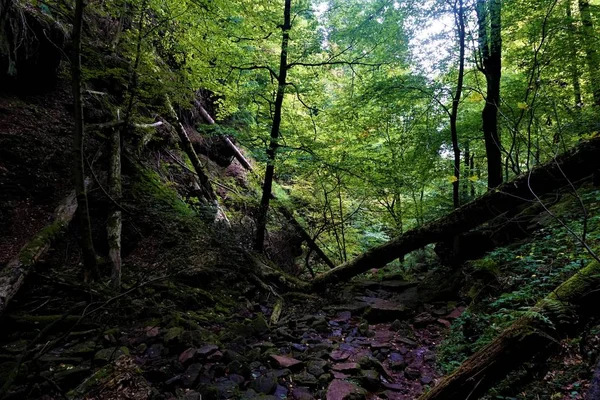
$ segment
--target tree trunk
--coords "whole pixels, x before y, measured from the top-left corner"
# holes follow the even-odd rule
[[[533,307],[531,315],[523,316],[490,343],[469,358],[454,372],[439,383],[429,392],[420,397],[420,400],[436,400],[474,398],[479,398],[494,384],[523,363],[539,353],[548,354],[547,350],[556,344],[566,334],[571,332],[576,325],[574,321],[585,316],[590,312],[597,312],[594,306],[598,300],[597,289],[600,284],[600,264],[594,261],[574,275]]]
[[[577,28],[574,21],[571,8],[572,2],[570,0],[566,2],[566,11],[568,27],[568,36],[572,45],[569,46],[570,58],[570,69],[572,81],[575,107],[577,110],[583,106],[580,79],[580,74],[578,65],[577,48],[578,47],[573,44],[577,42]]]
[[[589,141],[584,142],[552,161],[531,170],[527,175],[523,175],[509,182],[437,220],[416,229],[408,231],[402,235],[316,277],[313,281],[314,288],[319,289],[330,284],[349,279],[372,268],[381,268],[393,260],[431,243],[446,241],[463,232],[470,230],[495,217],[521,204],[535,200],[532,190],[539,196],[562,187],[568,183],[563,174],[571,181],[576,181],[592,175],[594,171],[600,167],[600,138],[595,138]]]
[[[114,204],[112,209],[109,213],[107,224],[107,236],[109,252],[109,259],[112,265],[111,282],[113,289],[118,289],[121,285],[121,243],[122,221],[122,211]],[[109,194],[116,203],[121,200],[122,189],[121,166],[121,138],[120,129],[114,129],[110,144],[111,148],[109,162],[109,175],[108,179],[109,185]]]
[[[84,279],[86,282],[90,279],[90,275],[96,273],[97,267],[96,255],[94,250],[87,194],[85,187],[85,172],[84,162],[85,158],[84,147],[84,128],[82,94],[81,57],[81,38],[83,19],[83,13],[85,4],[83,0],[77,0],[75,4],[75,11],[72,36],[73,46],[73,50],[71,63],[72,83],[72,91],[74,99],[74,140],[73,144],[74,160],[74,181],[78,205],[78,217],[80,225],[81,245],[84,261]]]
[[[454,175],[455,179],[453,183],[453,205],[456,210],[460,205],[460,169],[461,161],[460,157],[461,153],[458,142],[457,122],[458,110],[462,93],[464,76],[465,52],[465,22],[464,15],[463,0],[458,0],[458,5],[454,9],[454,15],[456,22],[457,33],[459,42],[459,62],[458,79],[452,103],[452,108],[450,118],[450,123],[452,142],[454,157]]]
[[[21,249],[16,257],[9,261],[5,268],[0,271],[0,315],[2,315],[6,309],[8,304],[16,294],[23,284],[26,277],[32,268],[47,251],[52,243],[65,231],[73,218],[78,208],[78,203],[75,190],[64,199],[60,203],[54,212],[53,222],[48,225],[37,233],[30,242]],[[88,180],[85,184],[89,184]]]
[[[501,56],[502,43],[501,38],[501,0],[478,0],[476,9],[478,18],[479,32],[479,48],[482,59],[482,67],[486,80],[487,89],[486,96],[486,103],[482,112],[483,129],[488,167],[488,188],[495,188],[503,182],[502,169],[501,144],[498,129],[497,113],[500,102]]]
[[[600,56],[597,49],[598,45],[597,36],[595,32],[591,13],[589,0],[578,0],[578,4],[580,12],[582,25],[581,29],[583,45],[590,77],[590,84],[592,91],[595,106],[600,107]]]
[[[211,185],[208,177],[205,172],[201,163],[185,129],[181,123],[168,97],[166,100],[170,118],[171,119],[170,123],[176,130],[182,145],[184,151],[187,155],[191,162],[197,175],[201,185],[202,197],[209,203],[214,203],[217,201],[217,197]]]
[[[279,205],[277,209],[288,221],[296,230],[300,235],[304,241],[306,241],[308,247],[316,253],[323,261],[327,265],[331,268],[335,268],[335,265],[300,224],[295,218],[292,213],[285,206]],[[276,200],[275,196],[271,197]]]
[[[271,137],[269,147],[267,151],[267,164],[262,194],[257,221],[257,229],[254,247],[256,251],[263,251],[269,204],[271,196],[274,173],[274,166],[278,144],[280,126],[281,124],[283,103],[287,81],[287,75],[288,67],[287,62],[289,38],[289,32],[291,29],[291,0],[285,0],[284,11],[284,22],[281,27],[282,31],[282,41],[280,57],[279,74],[277,78],[278,85],[274,108],[274,112],[270,137]]]

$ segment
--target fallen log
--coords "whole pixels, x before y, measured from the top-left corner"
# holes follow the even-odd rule
[[[591,175],[600,167],[600,137],[582,143],[551,161],[533,169],[527,174],[521,176],[494,189],[477,199],[468,203],[439,219],[416,229],[408,231],[404,234],[318,276],[313,281],[314,289],[321,289],[328,285],[349,279],[372,268],[380,268],[392,261],[428,244],[447,241],[457,235],[470,230],[493,218],[522,204],[537,201],[532,191],[539,196],[567,185],[569,181],[576,181]]]
[[[594,261],[570,278],[539,302],[531,310],[505,330],[490,343],[467,359],[459,368],[440,382],[429,392],[421,396],[419,400],[435,400],[479,398],[492,386],[524,362],[537,355],[539,360],[549,355],[549,350],[558,343],[561,338],[573,333],[574,329],[584,325],[575,323],[598,311],[596,306],[600,292],[600,263]]]
[[[175,129],[178,135],[184,151],[190,160],[193,166],[200,183],[203,198],[208,202],[213,203],[217,201],[217,197],[210,183],[209,178],[206,174],[202,165],[186,132],[169,100],[167,98],[167,104],[169,111],[169,115],[171,119],[170,123]]]
[[[9,261],[5,268],[0,270],[0,316],[4,313],[9,303],[14,297],[22,286],[27,276],[33,267],[48,250],[53,242],[65,231],[76,213],[77,207],[77,201],[75,192],[73,191],[65,198],[58,205],[54,212],[53,222],[46,226],[35,235],[30,242],[25,245],[13,259]],[[86,187],[89,187],[90,181],[89,178],[86,182]]]

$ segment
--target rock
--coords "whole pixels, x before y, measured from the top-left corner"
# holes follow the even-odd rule
[[[236,374],[230,374],[229,376],[229,380],[236,383],[239,387],[241,385],[245,382],[245,378],[243,376]]]
[[[405,337],[399,337],[395,340],[398,342],[406,344],[411,346],[415,346],[416,347],[418,345],[417,342],[414,341]]]
[[[341,363],[337,364],[334,364],[332,368],[335,371],[351,374],[360,371],[361,366],[357,363]]]
[[[388,343],[382,343],[374,342],[370,345],[372,349],[377,350],[386,349],[391,347],[392,346]]]
[[[445,319],[449,319],[450,320],[455,319],[461,316],[465,309],[465,307],[458,307],[452,311],[447,315],[446,315]]]
[[[327,352],[331,350],[332,346],[330,343],[320,341],[306,351],[308,352],[307,353],[312,354],[319,353],[317,352],[327,351]]]
[[[312,360],[307,363],[307,371],[311,374],[315,376],[319,376],[323,374],[324,374],[325,370],[324,370],[327,365],[327,362],[323,360]]]
[[[328,387],[326,395],[326,400],[364,400],[366,396],[365,390],[352,383],[338,379],[334,379]]]
[[[436,320],[431,314],[425,312],[418,315],[413,318],[413,325],[416,327],[423,327],[428,325],[432,323]]]
[[[396,303],[392,301],[386,300],[376,297],[357,297],[357,299],[368,304],[369,308],[365,313],[364,316],[369,322],[383,322],[395,320],[406,314],[406,307],[402,304]]]
[[[364,322],[359,325],[358,330],[359,334],[363,336],[368,337],[370,333],[369,328],[369,324],[365,322]]]
[[[186,392],[182,398],[182,400],[202,400],[202,398],[201,394],[193,390],[190,390]]]
[[[399,319],[395,319],[390,326],[391,329],[395,331],[400,331],[398,330],[402,329],[402,323]]]
[[[329,356],[332,360],[337,362],[346,360],[350,357],[352,353],[348,351],[342,350],[336,350],[332,352]]]
[[[241,375],[245,377],[249,377],[251,372],[251,370],[248,364],[235,360],[227,364],[226,370],[231,374],[236,374]]]
[[[281,385],[277,385],[274,393],[272,394],[276,397],[281,400],[286,399],[288,395],[288,389],[285,387]]]
[[[149,346],[145,343],[141,343],[135,348],[134,353],[136,354],[140,354],[140,355],[145,353],[148,347]]]
[[[198,379],[203,366],[203,365],[199,363],[194,364],[190,365],[182,376],[182,384],[186,387],[190,387],[194,386]]]
[[[229,399],[237,396],[238,390],[238,385],[234,382],[230,380],[222,380],[224,381],[216,382],[215,386],[217,393],[219,399]]]
[[[347,311],[342,311],[338,313],[337,313],[336,317],[334,320],[334,321],[339,322],[346,322],[350,320],[351,318],[351,312]]]
[[[258,397],[258,394],[252,389],[248,389],[248,390],[243,393],[242,392],[241,399],[252,399]]]
[[[300,361],[296,359],[284,356],[276,355],[270,355],[270,356],[280,368],[294,369],[298,369],[302,367],[303,363]]]
[[[196,349],[192,348],[188,348],[187,350],[183,351],[180,355],[178,359],[181,364],[185,366],[187,364],[192,361],[196,353]]]
[[[420,380],[424,385],[428,385],[432,383],[433,382],[433,378],[429,376],[425,375],[423,376],[422,376]]]
[[[335,379],[345,379],[350,377],[350,375],[345,374],[341,372],[336,371],[332,371],[332,374]]]
[[[419,368],[418,367],[413,365],[410,365],[404,369],[404,374],[407,379],[415,380],[421,377],[421,372]]]
[[[279,369],[275,370],[271,370],[271,373],[278,378],[282,378],[291,375],[291,371],[288,369]]]
[[[296,400],[314,400],[314,396],[311,393],[308,388],[304,387],[297,387],[292,390],[292,398]]]
[[[363,387],[370,391],[375,391],[379,388],[380,384],[380,377],[378,372],[374,370],[361,370],[359,381]]]
[[[182,400],[202,400],[202,398],[201,394],[193,390],[190,390],[186,392],[182,398]]]
[[[223,353],[219,351],[217,351],[207,357],[206,360],[211,362],[215,362],[220,361],[223,357]]]
[[[118,359],[121,356],[125,355],[124,351],[115,347],[110,347],[112,348],[107,348],[99,350],[94,356],[94,362],[96,365],[103,366],[109,363],[114,360]]]
[[[395,384],[384,382],[382,382],[383,387],[389,390],[396,392],[403,392],[406,388],[406,386],[399,384]]]
[[[205,358],[209,356],[218,351],[218,346],[211,344],[200,347],[196,351],[196,355],[200,358]],[[232,360],[234,359],[233,357]]]
[[[312,328],[321,333],[326,333],[330,331],[329,325],[327,321],[324,317],[319,317],[313,321],[311,325]]]
[[[334,378],[332,374],[328,373],[324,373],[318,377],[319,385],[324,386],[325,386]]]
[[[302,386],[312,387],[316,387],[318,383],[318,381],[316,377],[311,374],[307,372],[302,372],[293,376],[293,380],[297,383]]]
[[[91,341],[87,342],[79,343],[74,346],[67,349],[62,353],[66,356],[82,356],[91,355],[96,349],[96,343]]]
[[[251,388],[255,390],[257,393],[270,394],[274,392],[277,385],[277,379],[274,375],[269,373],[269,374],[258,376],[251,384]]]
[[[404,358],[401,354],[397,353],[391,353],[388,359],[389,361],[389,366],[394,370],[403,370],[406,366],[407,364]]]
[[[165,342],[169,342],[174,341],[174,340],[179,338],[184,331],[185,330],[181,327],[171,327],[167,332],[164,337]]]
[[[82,382],[90,374],[90,370],[88,367],[80,366],[76,366],[71,368],[66,368],[55,373],[53,377],[54,382],[61,388],[71,388],[76,386]]]
[[[165,350],[164,346],[162,344],[156,343],[158,344],[154,344],[146,351],[145,356],[150,359],[154,359],[159,358],[167,353]]]
[[[448,320],[440,318],[438,318],[437,321],[439,323],[447,328],[451,328],[451,324]]]

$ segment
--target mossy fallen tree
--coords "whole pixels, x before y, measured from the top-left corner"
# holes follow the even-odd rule
[[[27,276],[33,267],[48,250],[53,242],[64,233],[76,213],[77,207],[77,201],[75,192],[71,192],[67,197],[63,199],[54,211],[54,221],[38,232],[30,242],[26,244],[12,260],[8,262],[5,268],[0,271],[0,316],[4,313],[9,303],[14,297],[23,284]],[[86,187],[89,187],[89,179],[86,183]]]
[[[582,325],[577,323],[593,313],[598,313],[596,305],[600,294],[600,264],[594,261],[571,277],[538,303],[533,308],[504,331],[490,343],[467,359],[457,370],[437,384],[431,391],[421,396],[419,400],[436,400],[474,398],[479,398],[493,385],[524,362],[537,355],[539,360],[544,355],[548,355],[550,350],[565,335],[573,333],[574,329]]]
[[[569,181],[577,181],[593,174],[600,166],[600,137],[581,143],[569,151],[521,176],[494,189],[477,199],[457,209],[444,217],[406,233],[318,276],[313,281],[313,287],[320,290],[330,284],[347,280],[372,268],[380,268],[394,260],[431,243],[448,241],[457,235],[475,228],[501,214],[527,202],[537,202],[536,197],[558,189],[568,184]]]

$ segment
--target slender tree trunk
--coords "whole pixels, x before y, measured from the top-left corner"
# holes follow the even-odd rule
[[[566,12],[568,23],[568,30],[571,46],[569,46],[570,56],[570,69],[574,94],[574,98],[575,108],[578,109],[583,105],[580,79],[580,74],[578,66],[577,47],[573,44],[577,42],[577,29],[572,14],[571,6],[572,4],[571,0],[566,1]]]
[[[114,204],[112,209],[109,213],[107,224],[107,234],[109,253],[109,259],[112,265],[111,282],[113,289],[118,289],[121,285],[121,244],[122,222],[122,212]],[[121,138],[120,129],[116,128],[113,133],[110,144],[111,146],[109,166],[109,194],[115,202],[120,202],[122,189],[121,166]]]
[[[597,36],[595,32],[591,13],[589,0],[578,0],[579,11],[580,11],[582,25],[581,36],[583,43],[588,68],[590,77],[590,84],[592,91],[595,106],[600,107],[600,55],[598,52],[598,43]]]
[[[470,148],[468,140],[465,144],[464,159],[464,171],[463,176],[464,174],[463,183],[463,202],[469,202],[469,186],[471,182],[470,179],[473,173],[470,167]]]
[[[471,155],[470,166],[470,170],[472,174],[475,172],[475,154],[473,154]],[[476,196],[476,190],[475,185],[472,181],[470,184],[471,190],[471,199],[474,199]]]
[[[453,183],[453,207],[457,209],[460,205],[460,169],[461,161],[460,157],[461,153],[458,142],[457,122],[458,110],[462,94],[464,75],[465,53],[465,22],[464,15],[463,0],[458,0],[458,5],[453,6],[459,44],[459,67],[457,84],[452,103],[452,108],[450,118],[450,124],[452,140],[452,144],[454,155],[454,175],[455,179]]]
[[[282,41],[280,57],[279,74],[277,78],[278,85],[274,107],[274,112],[270,137],[270,143],[267,152],[267,164],[262,194],[257,221],[257,229],[254,247],[256,251],[263,251],[265,234],[267,222],[267,217],[274,175],[274,167],[278,145],[279,133],[281,124],[283,103],[287,81],[287,75],[288,67],[287,63],[289,39],[289,32],[291,29],[291,0],[285,0],[284,11],[284,22],[281,27],[282,31]]]
[[[81,40],[83,20],[83,14],[85,5],[83,0],[76,0],[72,35],[73,47],[73,51],[71,63],[72,83],[72,90],[74,101],[74,139],[73,143],[74,163],[74,180],[78,206],[77,211],[80,225],[81,245],[84,262],[84,279],[86,282],[90,279],[91,275],[96,273],[97,267],[96,255],[93,244],[88,202],[84,176],[85,172],[84,161],[85,161],[84,144],[84,127],[82,93],[81,60]]]
[[[459,368],[440,382],[429,392],[420,397],[420,400],[449,400],[469,398],[480,398],[495,383],[502,379],[511,371],[541,352],[547,356],[549,352],[543,352],[556,345],[562,336],[573,331],[576,320],[593,312],[598,300],[597,289],[600,284],[600,264],[595,261],[578,272],[538,303],[533,309],[538,317],[526,316],[519,319],[490,343],[467,359]]]
[[[501,0],[477,0],[477,12],[479,28],[479,48],[481,55],[483,71],[486,79],[487,90],[486,95],[486,103],[482,112],[483,129],[488,167],[488,187],[493,188],[503,183],[501,147],[497,117],[500,100],[501,58],[502,43],[501,38]]]

